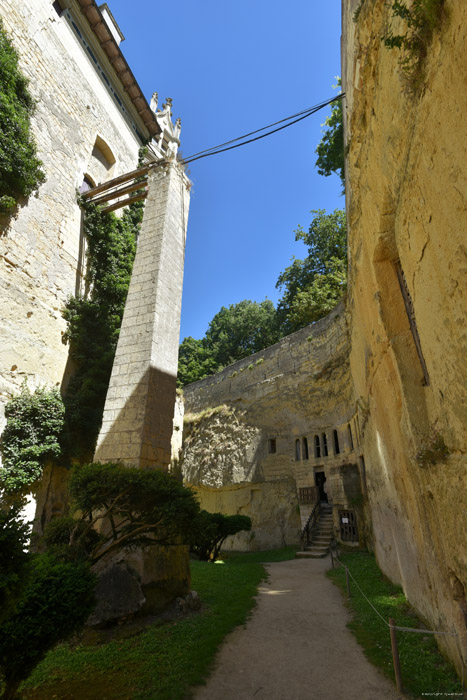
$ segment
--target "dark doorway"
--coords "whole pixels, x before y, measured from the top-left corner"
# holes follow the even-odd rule
[[[328,498],[325,484],[326,478],[324,470],[319,472],[315,472],[315,481],[318,492],[320,502],[328,502]]]

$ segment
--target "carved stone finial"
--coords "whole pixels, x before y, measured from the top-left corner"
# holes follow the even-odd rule
[[[151,99],[150,106],[151,111],[154,113],[156,112],[158,104],[158,93],[156,92],[154,92]]]
[[[175,139],[179,139],[180,138],[181,126],[181,118],[177,118],[177,119],[173,128],[173,135]]]
[[[160,157],[166,157],[169,155],[175,156],[179,145],[179,139],[181,128],[181,119],[177,119],[175,125],[172,122],[172,98],[167,98],[160,111],[154,112],[161,134],[152,141],[152,147],[155,153]]]

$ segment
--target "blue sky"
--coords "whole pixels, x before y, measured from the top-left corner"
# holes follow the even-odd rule
[[[175,3],[150,0],[108,0],[108,4],[126,39],[120,46],[148,100],[154,90],[159,93],[159,105],[167,97],[173,97],[173,115],[182,119],[181,147],[185,157],[300,111],[332,96],[335,76],[340,75],[340,0],[290,0],[286,3],[273,0],[181,0]],[[188,228],[182,313],[181,336],[203,337],[210,320],[221,307],[247,299],[261,301],[267,297],[277,302],[276,278],[294,256],[304,257],[305,247],[293,239],[296,226],[309,227],[311,209],[345,207],[337,176],[325,178],[317,174],[315,149],[321,137],[322,123],[330,111],[328,107],[300,123],[256,143],[190,164],[193,186]]]

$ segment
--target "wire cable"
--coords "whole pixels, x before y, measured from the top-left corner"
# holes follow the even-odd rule
[[[335,560],[348,572],[358,589],[365,599],[384,623],[387,626],[399,631],[413,632],[425,634],[443,635],[456,637],[460,636],[456,633],[430,630],[422,628],[412,628],[395,625],[390,625],[370,601],[362,590],[349,568],[339,560],[337,554],[334,554]]]
[[[286,128],[303,120],[332,103],[343,98],[346,93],[342,93],[335,97],[319,104],[271,124],[226,142],[183,158],[184,163],[188,164],[195,161],[215,154],[222,153],[259,140]],[[248,137],[266,130],[281,123],[282,126],[250,139],[243,141]]]

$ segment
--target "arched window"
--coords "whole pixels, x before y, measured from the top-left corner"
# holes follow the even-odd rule
[[[336,455],[340,453],[339,441],[338,434],[337,430],[333,430],[334,451],[334,452]]]
[[[308,442],[306,437],[303,437],[302,442],[302,449],[303,459],[308,461],[309,457]]]
[[[323,455],[325,457],[329,456],[328,455],[328,453],[327,438],[326,433],[323,433],[322,436]]]
[[[91,155],[95,158],[108,170],[115,164],[116,160],[109,146],[101,137],[97,135],[94,147]]]
[[[82,194],[92,189],[96,186],[92,179],[86,174],[85,174],[81,185],[79,189],[80,194]]]
[[[348,427],[349,443],[352,451],[353,449],[354,451],[354,445],[353,440],[352,431],[350,423],[346,426]]]
[[[314,438],[314,454],[315,458],[320,458],[321,456],[321,448],[319,435],[315,435]]]
[[[300,441],[301,440],[297,439],[295,441],[295,461],[300,461]]]

